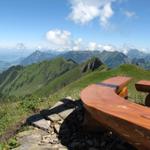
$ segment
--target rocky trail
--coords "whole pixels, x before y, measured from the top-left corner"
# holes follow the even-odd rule
[[[94,131],[87,130],[86,126],[83,125],[84,117],[84,109],[81,101],[79,100],[72,100],[71,98],[67,98],[65,99],[60,101],[55,104],[52,108],[45,110],[41,111],[40,113],[30,117],[26,120],[29,125],[29,129],[25,131],[20,132],[16,135],[17,139],[20,144],[21,145],[13,150],[132,150],[136,149],[134,148],[112,132],[113,131],[106,131],[101,130],[93,132]]]

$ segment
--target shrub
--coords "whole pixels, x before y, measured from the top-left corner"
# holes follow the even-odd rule
[[[23,109],[25,109],[25,111],[29,111],[36,112],[38,109],[38,104],[40,100],[40,99],[34,96],[30,95],[25,97],[24,97],[22,101],[21,100],[20,104]]]
[[[20,145],[16,139],[17,138],[12,138],[8,141],[8,145],[9,149],[13,149],[19,146]]]

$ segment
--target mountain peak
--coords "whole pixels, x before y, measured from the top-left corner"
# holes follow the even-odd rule
[[[37,54],[42,52],[39,50],[37,50],[33,53],[37,53]]]
[[[82,72],[87,72],[88,70],[92,70],[93,71],[100,67],[102,64],[103,66],[103,64],[100,59],[96,57],[93,57],[89,60],[83,65]]]

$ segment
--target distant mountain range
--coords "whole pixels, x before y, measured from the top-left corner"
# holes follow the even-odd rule
[[[0,71],[2,71],[8,69],[10,66],[15,65],[20,65],[25,66],[41,62],[47,60],[51,60],[57,57],[62,57],[67,60],[70,59],[74,61],[79,64],[83,63],[84,62],[93,57],[97,57],[98,58],[105,64],[110,68],[113,68],[118,66],[122,64],[135,64],[142,67],[146,69],[150,69],[150,54],[142,52],[136,49],[130,49],[127,54],[121,53],[123,52],[113,51],[115,52],[105,51],[105,50],[101,52],[99,51],[83,51],[85,50],[77,51],[66,51],[68,52],[63,51],[57,52],[59,51],[41,51],[37,50],[28,56],[24,58],[18,59],[17,61],[9,62],[1,62],[0,65]]]
[[[33,53],[22,61],[21,64],[22,65],[27,65],[43,61],[44,60],[50,60],[57,57],[62,57],[66,59],[71,59],[75,61],[75,62],[79,64],[84,62],[93,57],[98,57],[104,63],[109,67],[112,68],[119,66],[120,64],[131,63],[130,59],[124,54],[120,52],[116,51],[112,52],[106,51],[101,52],[99,51],[71,51],[59,53],[47,52],[34,51],[36,52]]]
[[[132,61],[128,58],[129,57],[124,54],[120,52],[116,51],[112,52],[104,51],[100,54],[99,58],[103,61],[101,62],[105,62],[103,63],[105,64],[109,67],[112,68],[120,66],[122,64],[130,64],[131,62]]]
[[[145,53],[140,51],[136,49],[130,49],[132,50],[128,51],[127,55],[131,60],[133,65],[134,64],[135,64],[139,66],[149,70],[150,68],[150,53]]]
[[[98,57],[100,55],[100,51],[70,51],[66,52],[62,54],[58,55],[66,59],[71,59],[78,63],[79,64],[84,62],[92,57],[96,57],[94,56]]]
[[[24,66],[29,65],[35,63],[41,62],[45,60],[50,60],[56,57],[60,54],[60,52],[54,51],[50,51],[42,52],[38,50],[36,50],[36,51],[32,53],[32,54],[25,58],[20,62],[21,63],[19,64]]]
[[[146,53],[142,52],[137,49],[132,49],[128,51],[127,56],[131,59],[135,59],[133,58],[139,59],[143,58],[147,61],[150,61],[150,53]]]

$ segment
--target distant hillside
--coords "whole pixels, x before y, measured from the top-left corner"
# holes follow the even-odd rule
[[[51,59],[56,57],[59,53],[59,52],[50,51],[46,51],[42,52],[38,50],[34,52],[27,57],[22,60],[20,64],[21,65],[25,66],[28,65],[35,63],[37,63],[41,62],[45,60],[51,60]]]
[[[147,70],[150,70],[150,60],[148,61],[144,58],[136,58],[132,59],[132,64],[134,64],[143,68]]]
[[[56,57],[62,57],[67,60],[70,59],[74,61],[79,64],[83,63],[84,62],[93,57],[97,57],[105,63],[108,67],[113,68],[119,66],[121,64],[131,63],[131,60],[124,54],[120,52],[116,51],[112,52],[106,51],[101,52],[99,51],[84,51],[80,50],[82,51],[71,51],[56,53],[52,51],[46,52],[44,52],[36,51],[26,58],[21,62],[21,65],[27,65],[40,62],[44,60],[50,60]]]
[[[127,52],[127,56],[132,59],[137,58],[135,59],[145,58],[147,54],[145,54],[145,53],[140,51],[137,49],[131,49]]]
[[[12,67],[6,71],[1,74],[0,75],[0,90],[2,95],[6,96],[22,96],[30,94],[33,94],[47,96],[51,93],[52,93],[66,85],[76,80],[82,76],[84,74],[90,71],[93,71],[103,64],[102,63],[99,59],[95,58],[93,58],[84,63],[80,65],[79,65],[73,62],[75,61],[70,60],[66,60],[63,58],[57,58],[50,61],[45,61],[40,63],[34,64],[24,67],[19,66],[13,67]]]
[[[139,49],[132,49],[128,51],[127,56],[132,60],[132,64],[138,65],[139,66],[145,69],[150,70],[150,53],[146,53],[138,50]]]
[[[147,56],[145,58],[146,61],[150,63],[150,54],[147,54]]]
[[[0,90],[2,94],[7,95],[16,95],[14,96],[20,95],[24,95],[29,94],[35,91],[54,79],[55,78],[63,74],[71,69],[77,65],[72,62],[68,61],[67,61],[62,58],[58,58],[50,61],[46,61],[36,64],[30,65],[26,67],[16,66],[17,67],[12,67],[0,75]]]
[[[99,57],[100,53],[100,51],[70,51],[66,52],[62,54],[60,54],[60,56],[66,59],[71,59],[80,64],[81,63],[82,63],[93,57]]]
[[[21,62],[21,65],[29,65],[31,64],[40,62],[44,60],[50,60],[57,57],[62,57],[65,59],[70,59],[74,61],[79,64],[83,63],[84,62],[93,57],[97,57],[105,64],[110,68],[118,67],[119,65],[124,64],[136,64],[146,69],[150,69],[149,65],[150,63],[150,54],[142,52],[137,49],[130,49],[126,55],[124,53],[117,51],[109,52],[111,51],[105,51],[105,50],[101,52],[99,51],[87,51],[83,50],[79,51],[66,51],[68,52],[62,51],[63,52],[48,51],[46,52],[36,51],[26,58]],[[139,59],[143,59],[146,61],[142,63],[139,62],[138,64],[138,61],[142,61]]]
[[[120,52],[116,51],[112,52],[106,51],[101,52],[99,51],[71,51],[67,52],[61,55],[63,57],[67,59],[72,59],[78,63],[81,63],[91,58],[92,57],[97,57],[105,64],[109,67],[112,68],[116,67],[122,64],[126,64],[131,63],[131,60],[124,54]]]
[[[131,62],[131,60],[124,54],[120,52],[116,51],[112,52],[104,51],[100,54],[100,57],[99,57],[108,67],[112,68],[120,66],[122,64],[130,64]]]

